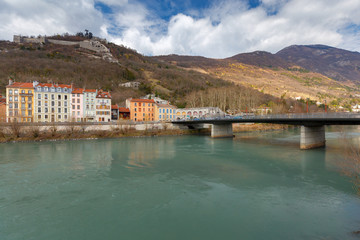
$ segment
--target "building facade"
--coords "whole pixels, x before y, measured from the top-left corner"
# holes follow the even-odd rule
[[[121,119],[125,120],[130,119],[130,112],[129,108],[119,107],[119,119]]]
[[[58,84],[40,83],[34,82],[34,86],[35,98],[34,96],[35,107],[34,122],[67,122],[71,120],[71,100],[72,85]]]
[[[84,116],[84,89],[80,88],[74,88],[71,95],[71,121],[80,122],[85,121]]]
[[[188,120],[186,119],[206,118],[217,117],[222,117],[226,114],[217,107],[201,107],[199,108],[190,108],[176,109],[176,120],[184,119]]]
[[[0,95],[0,122],[6,122],[6,98],[2,97],[1,93]]]
[[[136,122],[149,121],[155,121],[155,103],[153,99],[130,99],[129,102],[130,108],[129,106],[130,112],[130,119]]]
[[[116,121],[119,120],[119,109],[118,105],[111,105],[111,119],[112,121]]]
[[[101,122],[110,122],[111,120],[111,97],[110,93],[100,90],[99,90],[96,96],[96,121]]]
[[[34,122],[34,91],[32,83],[26,83],[14,82],[11,80],[9,80],[9,84],[6,88],[6,110],[7,122]]]
[[[156,103],[155,106],[155,121],[171,121],[176,119],[176,107],[168,104],[164,104]]]
[[[85,89],[84,92],[84,103],[83,110],[84,118],[86,122],[93,122],[97,121],[96,118],[96,99],[97,93],[98,91],[94,89]]]

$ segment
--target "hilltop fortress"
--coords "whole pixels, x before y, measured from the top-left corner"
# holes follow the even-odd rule
[[[109,49],[100,41],[107,42],[105,41],[107,40],[94,37],[94,38],[88,40],[78,41],[74,41],[58,40],[49,38],[46,36],[31,37],[18,35],[14,35],[13,38],[13,42],[18,43],[29,43],[44,44],[49,43],[61,45],[72,46],[78,45],[79,47],[93,51],[102,54],[103,59],[106,60],[110,62],[118,62],[112,55]]]

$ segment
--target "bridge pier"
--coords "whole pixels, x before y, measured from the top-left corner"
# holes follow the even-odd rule
[[[322,124],[322,126],[301,126],[300,146],[300,149],[309,149],[321,147],[324,147],[326,142],[325,137],[325,128]]]
[[[233,132],[232,123],[224,123],[222,124],[212,124],[211,135],[212,138],[221,138],[230,137],[234,137]]]

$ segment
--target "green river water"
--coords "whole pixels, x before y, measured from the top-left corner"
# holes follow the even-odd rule
[[[179,239],[360,239],[351,232],[360,230],[360,199],[355,192],[349,178],[340,174],[338,165],[343,159],[343,138],[339,131],[327,129],[327,148],[303,151],[299,149],[299,130],[238,134],[235,139],[212,139],[206,136],[179,136],[48,142],[0,144],[0,240],[13,240],[114,239],[145,240]],[[353,128],[348,136],[354,142],[360,143],[360,131]]]

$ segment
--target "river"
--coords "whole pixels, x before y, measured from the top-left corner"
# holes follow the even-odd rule
[[[0,240],[7,240],[108,239],[157,239],[338,239],[359,239],[351,232],[360,230],[360,199],[356,194],[349,179],[339,173],[339,163],[343,158],[342,134],[335,128],[326,130],[327,145],[325,149],[299,150],[299,130],[236,134],[236,139],[214,139],[204,136],[179,136],[91,140],[0,144]],[[360,131],[354,130],[348,137],[359,143]]]

